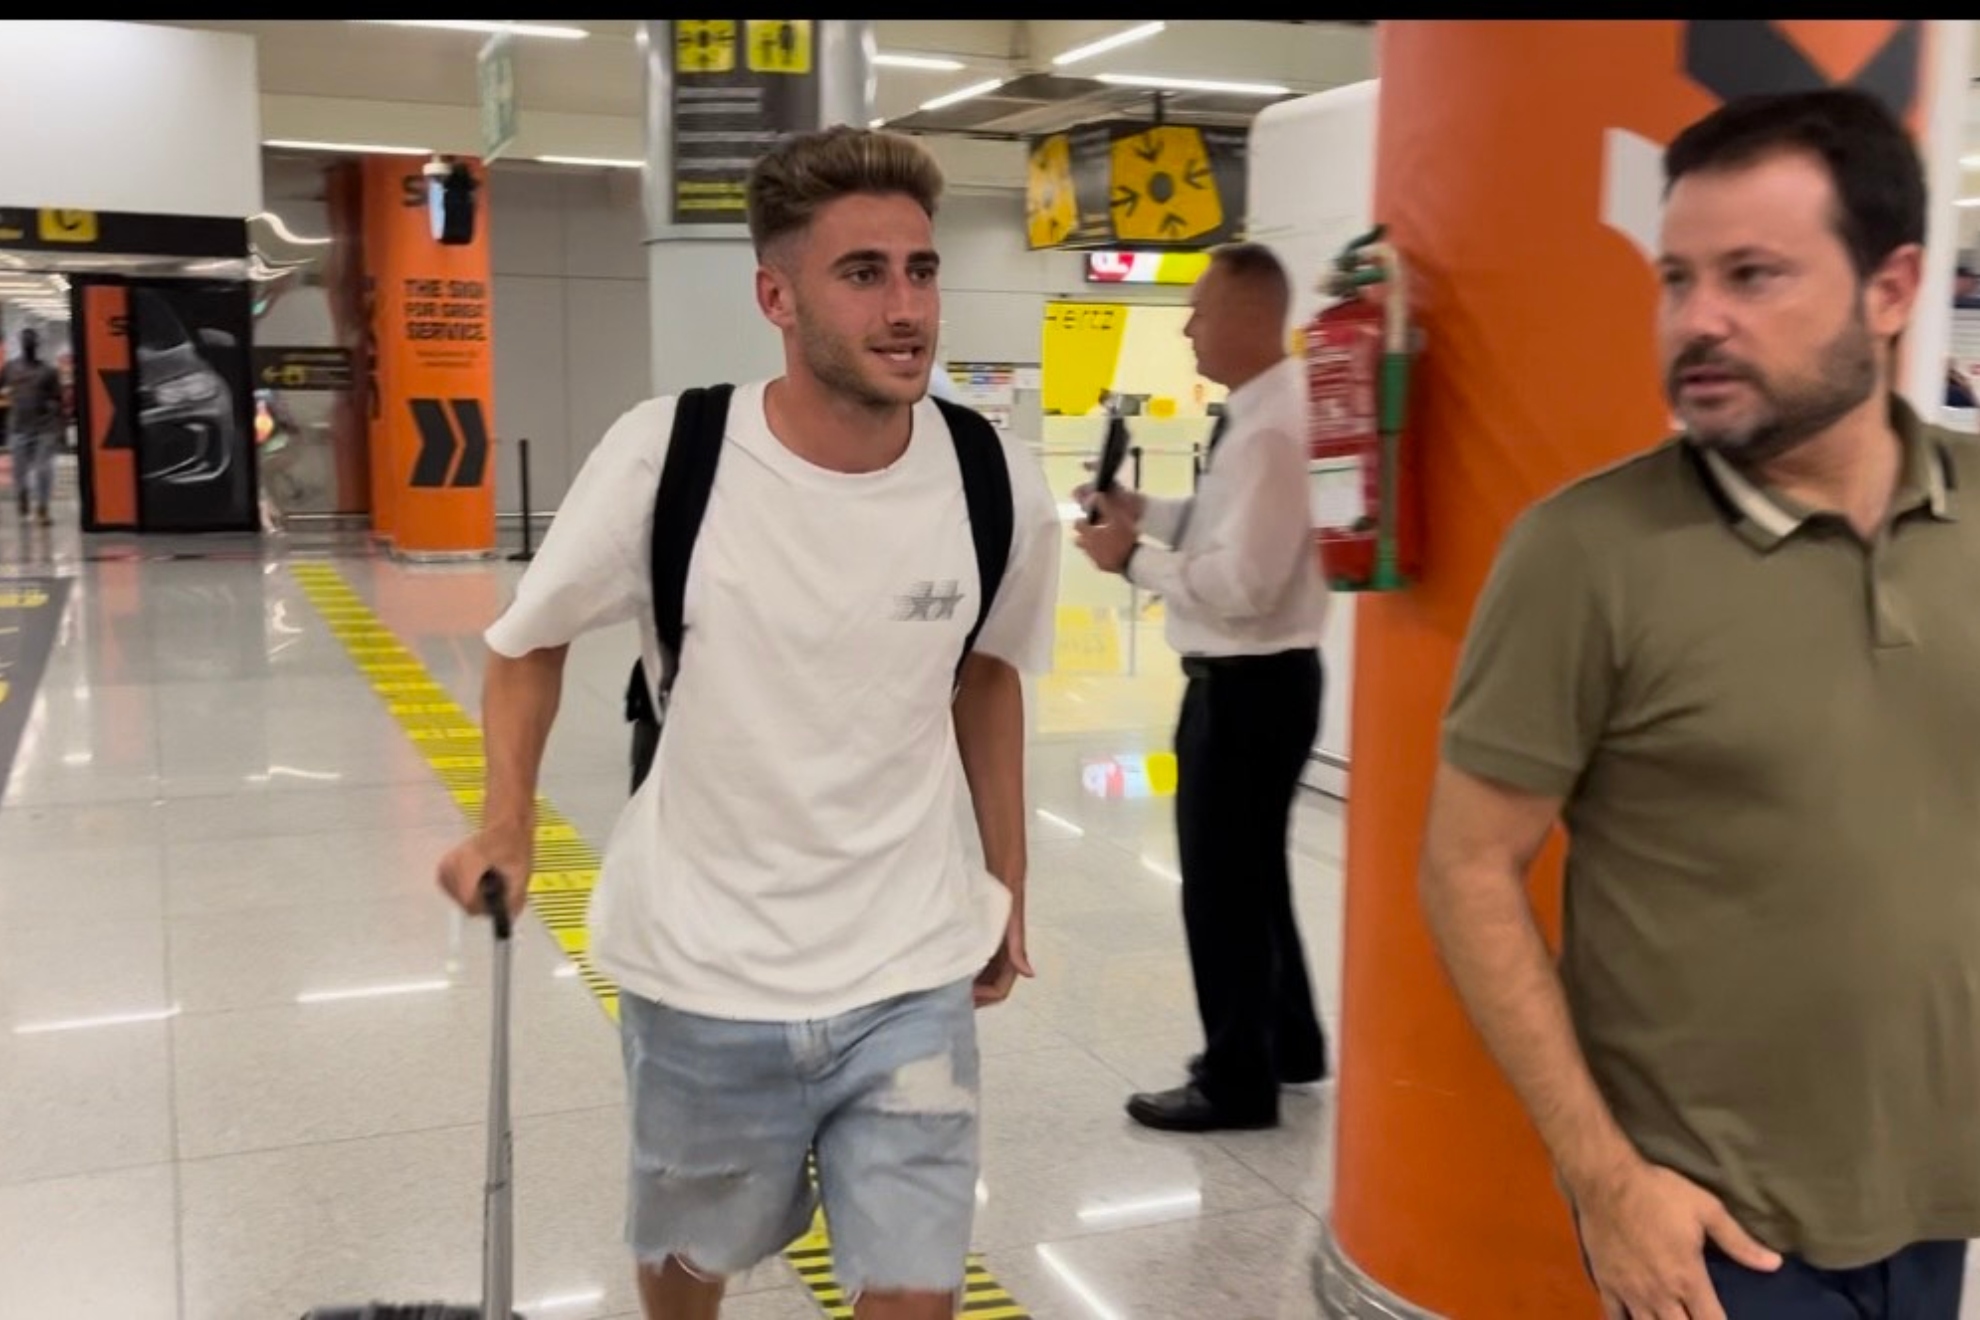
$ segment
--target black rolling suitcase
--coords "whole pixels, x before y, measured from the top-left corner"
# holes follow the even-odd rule
[[[487,1169],[484,1204],[483,1293],[481,1305],[452,1305],[441,1303],[374,1303],[313,1308],[302,1320],[487,1320],[488,1316],[522,1320],[512,1309],[513,1281],[512,1194],[512,1136],[509,1109],[509,1010],[512,925],[500,878],[492,872],[482,878],[482,895],[494,929],[493,1002]]]

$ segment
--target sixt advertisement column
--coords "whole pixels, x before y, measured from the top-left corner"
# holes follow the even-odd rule
[[[1317,1271],[1329,1314],[1505,1320],[1602,1320],[1573,1221],[1542,1142],[1461,1006],[1434,948],[1416,888],[1426,807],[1439,760],[1439,726],[1471,614],[1509,525],[1538,498],[1651,445],[1670,428],[1651,335],[1660,293],[1657,265],[1664,148],[1686,125],[1745,94],[1849,84],[1874,94],[1918,129],[1926,119],[1923,20],[1469,21],[1383,22],[1374,213],[1409,264],[1429,348],[1410,394],[1412,441],[1420,441],[1424,550],[1421,577],[1407,590],[1358,598],[1346,860],[1340,1080],[1333,1201]],[[1559,832],[1539,857],[1530,883],[1544,934],[1557,943],[1565,914]]]
[[[486,175],[478,163],[461,163],[450,181],[430,176],[428,164],[417,157],[371,157],[364,161],[364,262],[369,343],[367,382],[373,529],[399,556],[434,559],[486,556],[495,549],[492,295],[484,194]]]

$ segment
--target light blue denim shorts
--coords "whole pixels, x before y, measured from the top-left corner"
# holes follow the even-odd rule
[[[657,1267],[672,1257],[703,1278],[735,1276],[779,1252],[807,1231],[822,1195],[838,1282],[850,1299],[866,1291],[954,1292],[963,1286],[979,1166],[979,1063],[971,982],[896,998],[827,1020],[791,1023],[731,1021],[686,1014],[622,991],[619,1006],[631,1119],[630,1245],[641,1263]],[[815,1147],[818,1175],[815,1189],[806,1162]]]

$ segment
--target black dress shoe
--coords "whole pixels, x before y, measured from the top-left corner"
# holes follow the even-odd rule
[[[1220,1110],[1194,1083],[1163,1092],[1139,1093],[1132,1096],[1126,1106],[1128,1114],[1141,1125],[1161,1131],[1200,1133],[1224,1130],[1254,1130],[1275,1127],[1279,1121],[1276,1113],[1243,1114]]]
[[[1324,1063],[1317,1072],[1307,1076],[1283,1076],[1279,1079],[1282,1086],[1300,1088],[1316,1087],[1327,1080],[1330,1075]],[[1203,1079],[1204,1055],[1199,1053],[1191,1056],[1187,1062],[1187,1071],[1191,1082],[1200,1084]]]

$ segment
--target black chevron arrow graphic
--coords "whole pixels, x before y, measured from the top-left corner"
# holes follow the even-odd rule
[[[108,407],[108,415],[105,421],[102,447],[106,450],[127,450],[136,448],[126,404],[128,395],[128,381],[131,373],[127,370],[98,369]]]
[[[410,485],[416,488],[444,487],[459,443],[451,425],[442,400],[430,398],[417,398],[410,401],[410,408],[418,433],[420,445],[410,478]]]
[[[481,400],[474,398],[451,400],[456,426],[462,441],[461,457],[450,484],[457,488],[474,488],[482,485],[490,446]]]
[[[1765,20],[1699,20],[1686,22],[1684,38],[1684,73],[1725,102],[1749,95],[1818,90],[1836,85],[1773,23]],[[1871,94],[1900,118],[1909,112],[1917,94],[1921,36],[1919,20],[1901,21],[1883,46],[1846,84]]]
[[[1212,174],[1211,170],[1205,162],[1199,159],[1191,163],[1186,170],[1184,176],[1185,181],[1193,187],[1201,189],[1210,185]]]
[[[1115,207],[1124,207],[1129,215],[1133,215],[1141,198],[1141,194],[1136,190],[1126,185],[1116,185],[1112,200]]]
[[[1160,158],[1163,148],[1163,139],[1156,137],[1143,137],[1137,141],[1133,149],[1136,155],[1143,160],[1152,164]]]

